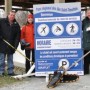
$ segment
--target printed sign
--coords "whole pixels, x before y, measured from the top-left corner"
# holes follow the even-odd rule
[[[65,3],[51,4],[47,4],[33,5],[35,22],[34,21],[35,29],[35,56],[36,74],[38,76],[43,76],[47,73],[51,73],[59,68],[59,67],[64,66],[65,68],[66,69],[76,61],[83,55],[82,48],[82,36],[81,31],[82,33],[81,18],[81,3],[77,2],[75,3]],[[79,75],[83,75],[83,60],[81,60],[81,61],[77,63],[78,64],[74,66],[67,71],[69,73],[75,73]]]

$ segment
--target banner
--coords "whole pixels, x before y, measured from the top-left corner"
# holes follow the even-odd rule
[[[45,4],[33,5],[34,13],[34,20],[35,38],[35,62],[36,68],[35,68],[37,77],[38,76],[43,76],[47,73],[51,73],[56,70],[59,68],[57,67],[63,66],[66,68],[67,68],[73,63],[79,59],[83,55],[82,48],[82,34],[81,17],[81,3],[79,2],[73,3],[61,3],[49,4]],[[70,69],[68,72],[69,73],[74,73],[79,75],[83,75],[83,60],[81,60],[78,64],[71,68]]]

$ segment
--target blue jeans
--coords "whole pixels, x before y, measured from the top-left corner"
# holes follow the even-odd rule
[[[13,73],[14,66],[13,61],[13,54],[8,54],[0,53],[0,74],[4,73],[5,71],[5,59],[7,59],[7,68],[8,74]],[[7,58],[6,56],[7,54]]]

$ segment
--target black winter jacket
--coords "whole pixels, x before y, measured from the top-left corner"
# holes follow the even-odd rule
[[[83,49],[86,50],[90,50],[90,31],[88,31],[88,29],[90,26],[90,20],[87,16],[82,22],[82,26],[83,34]]]
[[[17,49],[20,39],[20,27],[18,23],[17,23],[15,19],[13,23],[11,26],[8,20],[8,18],[3,18],[1,19],[0,20],[0,37],[1,37],[7,41],[13,46]],[[1,39],[0,40],[0,53],[11,54],[13,54],[15,51],[16,50],[12,48]]]

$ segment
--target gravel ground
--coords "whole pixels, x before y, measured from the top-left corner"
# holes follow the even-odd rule
[[[47,85],[47,84],[45,80],[47,78],[43,77],[27,77],[23,79],[22,82],[20,82],[10,85],[0,88],[0,90],[51,90],[45,86]],[[59,83],[58,86],[57,85],[54,89],[53,87],[52,90],[90,90],[90,75],[88,74],[89,75],[80,76],[79,80],[75,82],[71,83]]]

